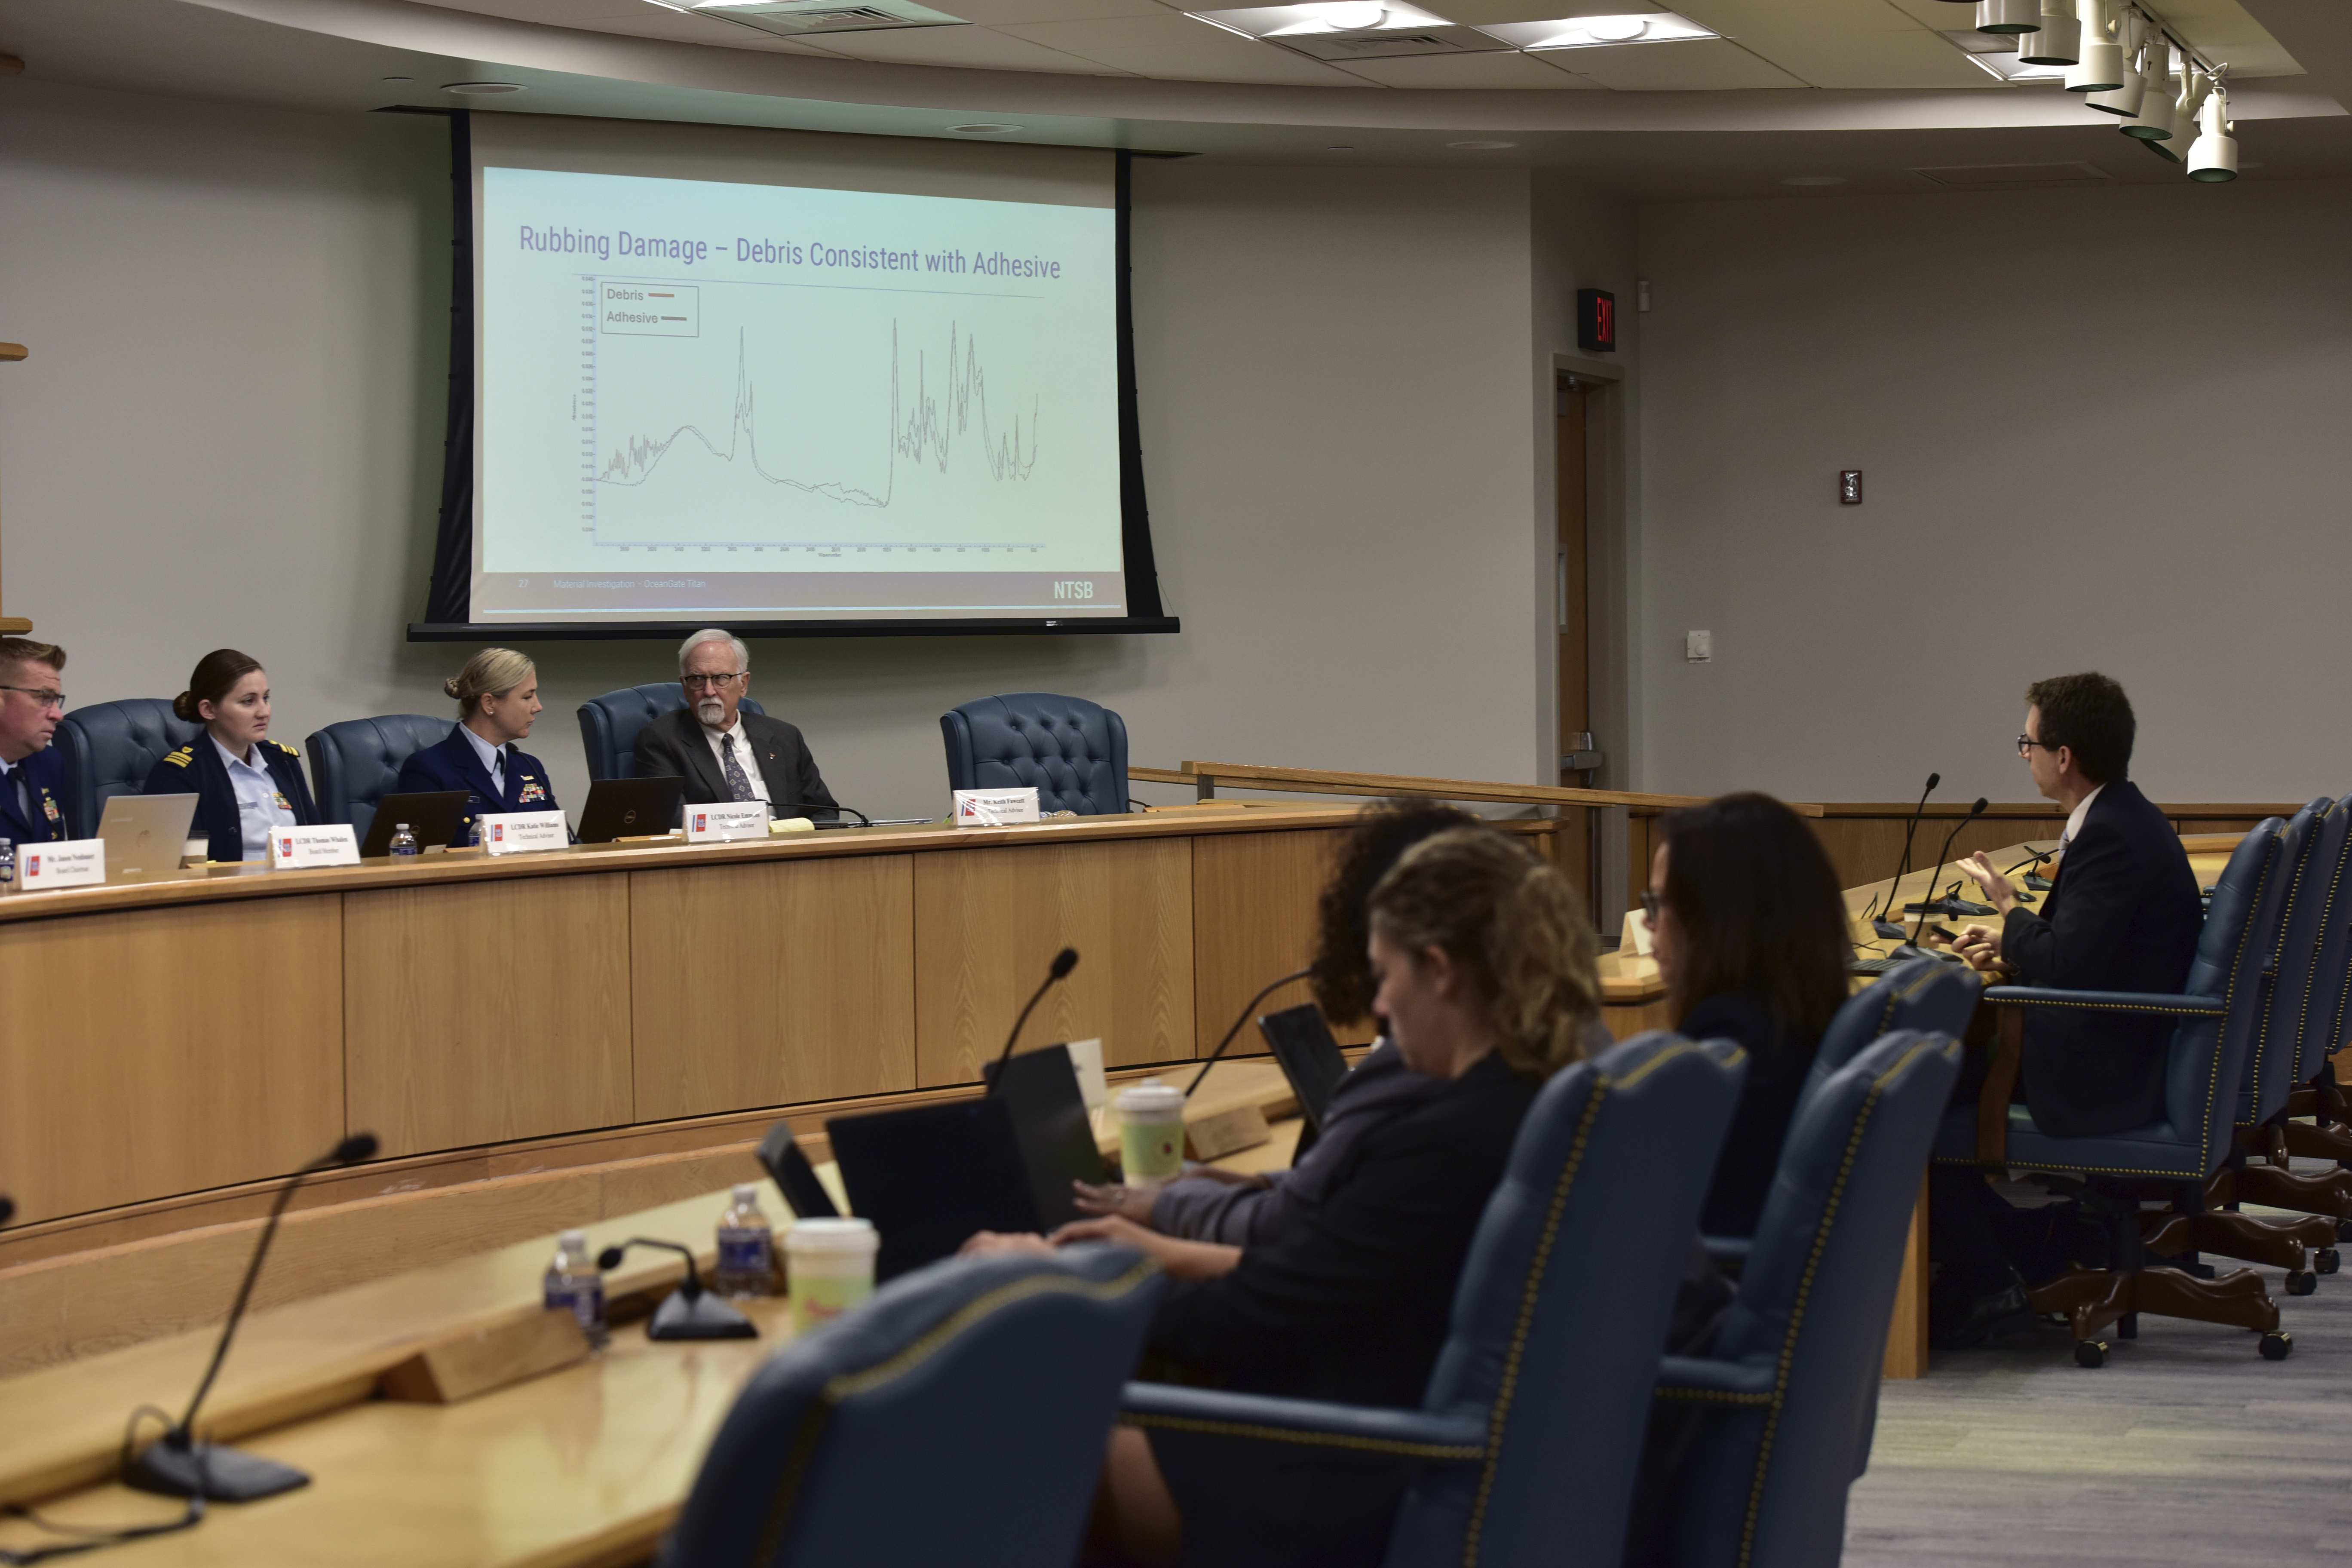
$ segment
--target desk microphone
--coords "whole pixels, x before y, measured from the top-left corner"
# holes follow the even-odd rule
[[[1989,808],[1989,800],[1985,797],[1978,797],[1968,813],[1949,832],[1934,866],[1938,872],[1948,860],[1948,851],[1958,832]],[[1916,948],[1924,931],[1929,912],[1945,913],[1944,901],[1932,899],[1935,874],[1931,872],[1928,891],[1931,897],[1919,906],[1919,920],[1910,940],[1911,945]]]
[[[757,1329],[742,1312],[705,1289],[692,1250],[682,1244],[653,1238],[634,1237],[625,1243],[605,1247],[597,1257],[598,1268],[608,1271],[617,1268],[628,1247],[648,1247],[678,1252],[685,1259],[686,1274],[678,1288],[663,1300],[646,1332],[650,1341],[757,1338]]]
[[[1873,918],[1873,929],[1878,937],[1899,940],[1905,935],[1899,924],[1885,918],[1894,913],[1901,882],[1910,868],[1913,839],[1927,799],[1940,784],[1940,773],[1932,771],[1906,828],[1905,844],[1895,877],[1885,896],[1884,910],[1874,900],[1869,913]]]
[[[1184,1092],[1187,1098],[1197,1089],[1259,1004],[1274,992],[1295,982],[1314,977],[1319,972],[1320,964],[1311,964],[1307,968],[1282,977],[1263,987],[1244,1006]]]
[[[1068,975],[1077,964],[1079,955],[1076,949],[1065,947],[1053,960],[1046,978],[1033,994],[1019,1015],[993,1067],[989,1070],[986,1095],[992,1095],[1001,1079],[1003,1067],[1012,1055],[1021,1031],[1032,1011],[1052,987]]]
[[[129,1465],[123,1479],[134,1489],[167,1496],[234,1501],[250,1501],[305,1486],[310,1478],[293,1468],[223,1446],[195,1441],[193,1424],[222,1366],[282,1216],[297,1186],[311,1173],[363,1163],[376,1154],[379,1141],[370,1132],[351,1135],[324,1156],[298,1170],[280,1185],[207,1368],[183,1417]]]
[[[805,811],[831,809],[848,812],[858,819],[858,825],[862,826],[873,826],[871,820],[863,813],[856,808],[835,802],[820,803],[801,801],[771,802],[772,811],[779,811],[783,808],[796,808]],[[820,824],[816,826],[841,826],[836,824]]]

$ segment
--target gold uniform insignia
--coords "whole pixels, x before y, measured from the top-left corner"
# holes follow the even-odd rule
[[[163,761],[173,765],[184,768],[192,761],[192,748],[185,746],[165,756]]]
[[[281,752],[288,755],[299,757],[300,753],[294,747],[279,742],[271,742]]]

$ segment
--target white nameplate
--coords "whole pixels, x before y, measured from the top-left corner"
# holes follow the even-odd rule
[[[1038,791],[1034,786],[1013,789],[984,790],[960,790],[953,792],[953,818],[957,826],[998,826],[1021,823],[1034,823],[1041,820]]]
[[[567,848],[569,840],[566,820],[560,811],[486,815],[478,819],[482,831],[482,847],[488,855],[496,856]]]
[[[341,824],[274,828],[270,837],[270,863],[274,868],[301,868],[360,864],[359,844],[352,826]]]
[[[771,806],[764,801],[691,805],[685,808],[687,838],[692,842],[731,840],[767,837],[771,817]]]
[[[25,845],[18,849],[21,888],[28,891],[100,884],[105,880],[105,844],[101,838]]]

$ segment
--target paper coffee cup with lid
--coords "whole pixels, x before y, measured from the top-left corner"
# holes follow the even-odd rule
[[[798,1219],[782,1237],[787,1262],[792,1323],[796,1337],[837,1317],[867,1300],[873,1293],[879,1237],[871,1221],[861,1217]]]
[[[1153,1077],[1124,1088],[1114,1101],[1119,1118],[1123,1181],[1129,1186],[1157,1187],[1181,1173],[1184,1142],[1183,1117],[1185,1095],[1179,1089]]]

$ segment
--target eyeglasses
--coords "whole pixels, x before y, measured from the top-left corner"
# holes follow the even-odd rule
[[[54,708],[62,710],[67,704],[68,699],[62,691],[51,689],[41,689],[5,686],[0,690],[16,691],[33,698],[37,706],[44,709]]]
[[[2063,748],[2059,745],[2041,742],[2021,733],[2016,739],[2018,754],[2021,757],[2027,757],[2031,750],[2038,747],[2053,752]]]
[[[681,685],[689,689],[718,689],[742,678],[748,671],[739,671],[723,674],[704,674],[686,675],[681,677]]]
[[[1645,888],[1640,895],[1640,902],[1646,921],[1652,930],[1655,930],[1664,907],[1664,901],[1656,892]]]

